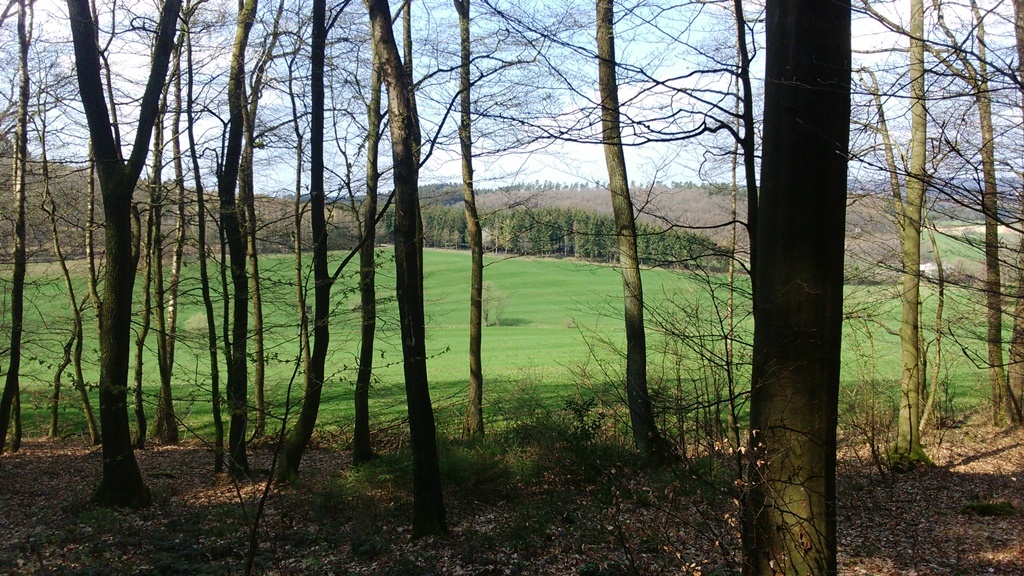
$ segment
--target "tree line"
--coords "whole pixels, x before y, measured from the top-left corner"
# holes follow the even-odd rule
[[[590,261],[612,263],[618,262],[618,253],[615,243],[615,221],[613,216],[580,209],[516,207],[493,212],[482,220],[482,238],[483,248],[496,254],[503,254],[577,258]],[[686,269],[699,268],[718,273],[726,271],[731,255],[706,236],[680,229],[666,229],[641,221],[636,224],[636,234],[640,264],[647,266]],[[421,208],[424,246],[435,248],[467,250],[470,246],[465,213],[460,207],[427,204]],[[381,223],[377,238],[380,242],[393,243],[394,218],[386,214]]]

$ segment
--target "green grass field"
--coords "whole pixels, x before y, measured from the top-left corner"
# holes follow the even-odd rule
[[[508,298],[499,324],[484,328],[483,355],[487,414],[494,419],[509,407],[531,403],[557,408],[579,392],[581,373],[599,384],[612,380],[621,362],[615,349],[621,346],[621,282],[616,268],[568,260],[488,257],[484,280]],[[463,408],[468,367],[468,252],[427,250],[424,263],[430,381],[441,428],[458,423]],[[645,272],[652,382],[678,383],[680,378],[716,378],[713,372],[698,369],[692,352],[665,354],[664,349],[677,349],[679,340],[698,341],[716,333],[714,307],[705,282],[685,274],[651,269]],[[70,329],[70,308],[56,264],[35,264],[30,269],[23,371],[23,412],[28,435],[45,433],[47,404],[55,371]],[[895,333],[898,310],[893,287],[849,288],[843,379],[848,390],[866,380],[889,384],[899,376],[899,348]],[[290,390],[293,403],[298,398],[301,375],[292,382],[298,350],[293,257],[268,255],[261,258],[267,333],[267,389],[273,412],[281,414]],[[211,429],[205,319],[198,289],[198,268],[193,261],[186,266],[179,307],[179,335],[174,386],[178,415],[194,433],[209,437]],[[350,430],[359,323],[358,298],[351,273],[335,285],[331,348],[319,427],[325,434]],[[401,419],[405,408],[393,288],[393,265],[389,250],[381,250],[378,297],[380,315],[374,388],[371,393],[371,411],[378,424]],[[959,342],[946,338],[943,375],[952,385],[957,399],[968,407],[979,403],[985,374],[966,359],[961,349],[978,350],[982,318],[966,295],[952,292],[947,303],[947,317],[957,328]],[[77,435],[83,428],[78,402],[69,386],[71,374],[66,371],[61,408],[62,431]],[[94,314],[86,309],[85,379],[93,385],[98,377]],[[144,382],[151,403],[155,403],[156,381],[155,334],[151,331],[147,345]],[[935,296],[928,295],[923,316],[927,339],[931,339]],[[74,263],[80,298],[84,293],[84,266]],[[686,336],[660,337],[658,324]],[[738,334],[749,333],[749,319],[739,321]]]

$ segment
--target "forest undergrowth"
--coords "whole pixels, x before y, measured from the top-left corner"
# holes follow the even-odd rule
[[[334,438],[320,438],[303,463],[300,482],[271,488],[258,534],[257,574],[497,575],[548,574],[591,576],[678,574],[738,575],[739,544],[737,486],[730,478],[728,458],[643,467],[624,446],[576,430],[554,435],[542,428],[519,427],[478,442],[443,441],[441,455],[451,530],[445,538],[410,539],[410,471],[400,438],[377,438],[383,457],[356,470]],[[87,503],[100,474],[100,449],[73,439],[28,439],[19,452],[0,458],[0,574],[122,575],[127,574],[242,574],[250,525],[267,480],[274,447],[270,442],[253,448],[255,479],[241,484],[210,475],[213,455],[199,442],[152,448],[136,453],[154,496],[153,506],[137,511],[100,508]],[[1024,433],[971,424],[931,436],[928,451],[936,465],[901,474],[880,473],[866,446],[846,446],[839,456],[839,574],[902,575],[1024,575]]]

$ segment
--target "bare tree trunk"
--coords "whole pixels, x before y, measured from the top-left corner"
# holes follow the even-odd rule
[[[239,168],[243,142],[246,73],[245,68],[246,47],[257,9],[257,0],[245,0],[239,8],[228,83],[228,101],[230,113],[223,164],[218,175],[218,194],[222,229],[229,253],[231,285],[231,324],[228,366],[227,396],[231,418],[228,439],[228,472],[234,477],[248,477],[250,472],[247,458],[246,445],[248,370],[247,348],[248,330],[248,303],[247,254],[244,235],[240,225],[242,208],[237,205],[235,192],[239,179]]]
[[[240,226],[244,236],[249,268],[250,293],[252,306],[252,324],[250,332],[253,345],[253,380],[255,420],[253,431],[253,438],[263,437],[266,427],[265,374],[264,324],[257,244],[257,220],[255,208],[253,166],[254,158],[255,122],[258,94],[251,94],[247,105],[243,107],[244,117],[244,130],[243,145],[239,170],[238,197]]]
[[[911,0],[910,52],[911,130],[910,159],[906,181],[906,201],[896,205],[900,239],[903,274],[901,297],[901,322],[899,332],[902,350],[901,397],[896,446],[893,461],[897,468],[906,468],[919,461],[928,461],[921,448],[920,433],[921,386],[923,375],[920,370],[922,350],[920,346],[920,263],[922,210],[925,193],[926,171],[927,119],[925,103],[924,32],[924,11],[923,0]],[[895,159],[889,159],[891,172],[895,175]]]
[[[762,173],[756,242],[758,261],[755,271],[755,318],[748,469],[743,521],[744,575],[836,575],[836,435],[842,327],[844,239],[850,109],[851,11],[849,2],[784,2],[769,0],[766,9],[766,70]]]
[[[1020,425],[1022,415],[1019,401],[1008,384],[1003,355],[1002,319],[1003,315],[1002,303],[1003,297],[1001,277],[998,201],[998,188],[995,157],[995,135],[993,126],[992,99],[989,85],[984,22],[977,3],[972,0],[971,4],[975,19],[978,63],[976,90],[981,133],[981,154],[984,185],[982,199],[985,221],[986,303],[987,307],[989,368],[993,407],[993,424],[1005,425],[1008,421]]]
[[[400,59],[392,28],[391,16],[387,0],[366,0],[371,23],[372,39],[376,47],[384,81],[387,85],[393,160],[393,175],[395,186],[395,253],[397,272],[397,293],[402,339],[403,360],[413,461],[414,502],[412,535],[416,537],[439,534],[448,531],[436,445],[436,431],[427,378],[422,266],[422,236],[420,232],[418,190],[418,130],[410,81]]]
[[[194,86],[191,37],[191,19],[195,8],[191,6],[185,18],[185,39],[188,79],[186,86],[186,133],[190,152],[197,206],[196,222],[198,242],[197,248],[200,273],[200,286],[207,324],[207,337],[210,373],[210,388],[214,426],[214,474],[222,473],[224,466],[224,426],[222,417],[217,329],[210,287],[210,277],[207,264],[208,254],[206,240],[206,208],[205,189],[202,181],[194,131],[195,123],[193,104],[193,90]]]
[[[180,440],[174,409],[171,385],[172,369],[172,359],[167,356],[168,344],[168,329],[166,317],[166,289],[164,280],[163,265],[164,240],[162,223],[164,208],[167,196],[162,176],[164,139],[162,134],[166,115],[168,83],[165,91],[154,135],[154,172],[151,193],[151,202],[150,211],[152,227],[149,262],[152,272],[153,301],[157,346],[158,368],[160,383],[153,434],[162,444],[175,444]]]
[[[19,0],[18,10],[19,66],[19,98],[18,102],[15,150],[14,177],[15,207],[16,213],[14,236],[14,262],[10,298],[11,318],[9,359],[3,392],[0,398],[0,454],[4,450],[12,408],[20,394],[21,343],[23,330],[25,277],[27,268],[26,245],[26,208],[27,184],[26,173],[28,162],[28,112],[30,89],[28,66],[28,56],[31,40],[32,2],[28,0]],[[15,449],[20,443],[19,434],[15,433]]]
[[[944,269],[939,248],[934,232],[934,223],[928,229],[929,239],[934,252],[937,271],[937,302],[936,306],[934,351],[931,381],[921,415],[919,427],[919,435],[923,436],[926,427],[933,414],[935,400],[937,396],[941,374],[942,348],[943,335],[945,330],[943,317],[945,302],[945,278]]]
[[[333,280],[328,271],[327,253],[328,235],[325,216],[324,161],[324,149],[325,96],[324,77],[326,37],[326,0],[314,0],[312,11],[311,69],[310,178],[310,189],[309,193],[311,228],[313,243],[314,292],[314,320],[312,348],[305,370],[303,385],[303,401],[299,415],[285,445],[277,475],[279,481],[291,481],[297,477],[302,456],[312,435],[318,414],[324,381],[326,356],[329,344],[330,296]]]
[[[983,188],[981,201],[985,224],[985,242],[984,246],[986,275],[984,284],[987,327],[987,343],[992,422],[998,426],[1006,425],[1008,415],[1015,420],[1020,412],[1019,403],[1009,387],[1003,360],[1002,315],[1002,290],[999,241],[998,186],[995,163],[994,136],[992,121],[992,100],[989,84],[984,21],[977,3],[972,0],[973,31],[977,47],[976,52],[958,49],[953,51],[954,59],[940,53],[942,63],[950,72],[964,81],[973,92],[979,115]],[[961,45],[946,23],[943,12],[944,5],[937,0],[932,0],[939,26],[952,47]],[[960,63],[958,69],[954,62]]]
[[[737,139],[743,154],[744,175],[747,203],[747,221],[746,226],[749,242],[749,263],[748,268],[753,282],[756,257],[754,237],[757,229],[758,199],[756,129],[754,118],[753,90],[751,82],[751,60],[747,40],[747,23],[744,12],[742,0],[733,0],[734,8],[734,17],[737,28],[737,45],[739,60],[738,81],[742,89],[741,98],[742,104],[739,119],[743,132]]]
[[[145,400],[143,386],[145,346],[151,326],[152,306],[152,283],[153,269],[151,248],[154,231],[152,201],[152,195],[150,201],[150,208],[147,215],[145,241],[138,240],[145,252],[145,270],[143,284],[143,301],[140,324],[136,337],[136,347],[134,365],[134,410],[136,427],[133,444],[136,449],[144,449],[147,438],[147,419],[145,409]],[[137,247],[136,254],[140,251]]]
[[[305,152],[304,135],[301,128],[298,104],[294,89],[295,57],[293,56],[289,63],[288,83],[293,125],[296,140],[295,151],[295,180],[293,214],[293,226],[297,312],[299,318],[300,360],[303,367],[309,366],[310,360],[310,342],[308,325],[309,317],[307,305],[303,256],[302,230],[303,226],[303,205],[302,198],[304,189],[302,178]]]
[[[84,334],[83,312],[88,296],[79,303],[70,271],[60,242],[57,215],[57,208],[52,195],[47,148],[47,133],[46,114],[40,113],[41,128],[39,132],[42,176],[43,180],[43,201],[41,207],[49,218],[54,255],[61,269],[69,304],[72,312],[72,333],[68,343],[65,347],[65,358],[72,364],[74,385],[80,396],[84,415],[91,443],[97,446],[101,441],[99,428],[94,415],[88,391],[86,387],[82,367],[83,341]],[[60,377],[59,370],[55,379]],[[67,369],[65,363],[61,369]],[[45,105],[40,102],[40,109]]]
[[[627,349],[626,354],[626,390],[634,443],[638,451],[645,454],[654,454],[663,450],[664,446],[655,422],[647,384],[647,366],[642,283],[637,250],[634,207],[630,195],[620,129],[619,108],[614,37],[614,0],[597,0],[597,52],[599,60],[599,82],[601,102],[602,132],[618,246],[619,262],[623,284]]]
[[[180,8],[180,0],[165,0],[158,23],[149,78],[141,101],[135,139],[130,158],[126,161],[121,158],[119,141],[115,138],[108,109],[103,99],[103,85],[100,75],[100,61],[93,20],[87,0],[68,0],[79,88],[86,116],[104,203],[106,245],[103,302],[100,312],[100,410],[102,430],[103,476],[92,499],[102,504],[133,507],[149,505],[150,493],[144,482],[132,449],[127,414],[128,367],[132,310],[132,292],[135,280],[137,261],[132,249],[132,225],[131,202],[133,191],[143,168],[173,45],[177,18]]]
[[[70,272],[60,241],[56,205],[52,197],[51,180],[47,150],[47,128],[45,114],[40,114],[41,128],[39,134],[44,197],[41,207],[49,218],[54,255],[61,269],[69,304],[72,312],[72,333],[65,347],[64,356],[55,376],[55,399],[62,372],[71,364],[74,370],[73,379],[75,388],[80,394],[85,419],[91,443],[97,446],[100,442],[100,435],[82,373],[83,323],[83,311],[85,304],[85,299],[79,304]],[[51,419],[50,436],[56,436],[56,414]],[[56,412],[56,400],[53,408]]]
[[[173,110],[171,131],[175,197],[176,197],[175,226],[175,238],[171,262],[171,277],[167,291],[163,345],[160,350],[161,358],[161,386],[170,392],[171,380],[175,357],[177,330],[178,304],[184,248],[187,237],[186,210],[186,195],[181,145],[180,125],[182,112],[181,73],[181,52],[184,47],[183,36],[176,45],[172,74],[174,78],[174,95],[175,105]],[[173,435],[166,438],[166,442],[178,442],[178,431],[176,417],[173,424]],[[168,413],[174,419],[173,404]]]
[[[483,271],[483,251],[482,230],[476,204],[474,186],[472,125],[471,70],[470,0],[454,0],[459,17],[461,57],[460,64],[460,120],[459,133],[462,161],[463,195],[468,237],[471,253],[470,300],[469,385],[468,402],[463,424],[463,437],[481,436],[484,432],[483,409],[483,384],[481,351],[482,347]]]
[[[1010,393],[1019,399],[1024,399],[1024,235],[1020,240],[1017,253],[1018,279],[1013,317],[1013,329],[1009,352],[1010,358],[1008,382]],[[1024,0],[1013,0],[1016,49],[1018,61],[1017,76],[1019,82],[1018,89],[1024,98]],[[1020,211],[1024,218],[1024,200],[1022,200]],[[1022,101],[1022,112],[1024,112],[1024,101]]]
[[[366,239],[360,251],[360,272],[361,334],[359,364],[354,401],[354,412],[353,463],[358,464],[368,462],[374,458],[370,435],[369,414],[369,392],[372,375],[377,314],[376,305],[376,257],[376,227],[375,222],[377,215],[380,173],[379,164],[379,147],[381,136],[381,101],[382,81],[376,46],[373,45],[370,97],[367,108],[368,123],[366,181],[367,189],[361,235]]]

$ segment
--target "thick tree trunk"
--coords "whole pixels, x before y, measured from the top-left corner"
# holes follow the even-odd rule
[[[620,129],[619,108],[614,37],[614,0],[597,0],[597,50],[599,61],[599,84],[601,101],[602,135],[611,195],[624,297],[626,343],[626,392],[634,443],[639,452],[646,454],[662,450],[662,441],[655,422],[647,384],[647,367],[642,284],[637,250],[634,206],[631,200]]]
[[[20,395],[21,342],[23,330],[25,277],[27,268],[26,245],[26,210],[28,151],[28,112],[30,84],[28,70],[28,55],[31,39],[30,20],[31,0],[19,0],[18,19],[19,55],[19,98],[18,102],[14,166],[15,218],[13,270],[10,297],[11,320],[10,327],[10,349],[4,387],[0,400],[0,453],[4,451],[12,408]],[[16,436],[15,445],[20,444]]]
[[[318,414],[324,381],[326,357],[329,344],[330,296],[333,280],[328,271],[327,253],[328,235],[325,216],[324,157],[325,90],[324,81],[326,30],[326,0],[314,0],[312,13],[311,72],[310,177],[310,215],[313,244],[314,292],[314,321],[312,349],[305,367],[302,408],[284,448],[277,476],[280,481],[289,481],[297,478],[300,461],[314,430]]]
[[[99,503],[118,506],[144,506],[150,502],[150,493],[144,482],[132,449],[127,412],[128,369],[132,310],[132,298],[137,262],[132,249],[131,197],[144,164],[173,45],[180,0],[166,0],[161,10],[149,79],[142,97],[135,139],[130,158],[126,161],[121,158],[119,141],[114,136],[109,112],[103,99],[103,84],[100,78],[100,64],[94,24],[88,0],[68,0],[79,87],[86,116],[104,204],[106,245],[103,298],[100,313],[100,388],[99,393],[103,448],[103,474],[93,499]]]
[[[847,159],[850,113],[851,17],[850,2],[769,1],[766,11],[767,50],[762,173],[757,238],[758,265],[755,269],[755,319],[748,470],[743,523],[744,575],[827,575],[836,573],[836,430],[840,364]]]
[[[438,534],[448,531],[436,445],[435,425],[427,378],[422,266],[422,237],[419,226],[417,126],[410,82],[401,62],[393,33],[390,11],[387,0],[367,0],[373,41],[377,49],[388,94],[395,190],[395,253],[397,272],[397,292],[402,340],[403,360],[413,461],[414,500],[412,533],[414,537]]]
[[[367,190],[364,211],[362,235],[365,239],[359,255],[360,269],[361,334],[359,364],[354,399],[354,410],[353,463],[358,464],[368,462],[374,458],[370,435],[369,414],[369,392],[372,376],[377,311],[376,306],[376,244],[375,239],[380,175],[379,164],[379,146],[381,138],[381,98],[382,84],[381,71],[376,49],[374,46],[369,99],[367,110],[368,123],[366,181]]]
[[[460,64],[460,120],[459,133],[462,161],[463,195],[468,237],[471,254],[470,291],[469,387],[468,402],[463,424],[463,437],[478,436],[484,434],[483,407],[483,384],[481,351],[482,347],[483,305],[483,251],[482,230],[476,204],[473,168],[471,98],[471,69],[470,0],[454,0],[459,17],[461,57]]]

